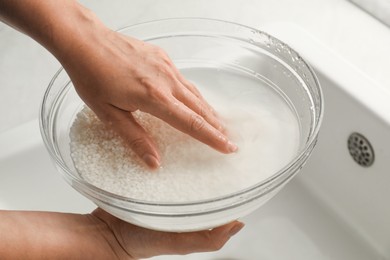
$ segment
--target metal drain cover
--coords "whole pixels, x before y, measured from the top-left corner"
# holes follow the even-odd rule
[[[360,165],[364,167],[368,167],[372,165],[374,162],[375,157],[374,155],[374,151],[370,143],[366,137],[359,133],[354,132],[350,135],[348,139],[348,149],[350,154],[354,160],[356,162]]]

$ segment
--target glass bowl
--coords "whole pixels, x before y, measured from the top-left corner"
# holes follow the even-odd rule
[[[120,219],[144,227],[157,230],[182,232],[213,228],[243,217],[257,209],[281,190],[284,185],[303,167],[315,145],[323,114],[323,98],[319,83],[314,72],[298,53],[279,40],[261,31],[241,25],[224,21],[205,19],[182,18],[154,21],[122,28],[121,33],[158,45],[165,50],[179,69],[183,71],[190,68],[211,68],[216,71],[223,71],[229,73],[237,73],[242,77],[264,82],[286,101],[293,112],[299,125],[299,140],[295,155],[291,160],[265,180],[252,184],[244,189],[223,196],[197,201],[175,203],[169,202],[160,203],[139,200],[114,194],[101,189],[89,183],[80,177],[73,163],[70,152],[70,141],[69,132],[76,115],[84,106],[65,71],[61,69],[55,74],[47,89],[41,105],[40,118],[41,133],[47,149],[57,168],[72,187],[100,207]],[[223,86],[219,91],[224,91]]]

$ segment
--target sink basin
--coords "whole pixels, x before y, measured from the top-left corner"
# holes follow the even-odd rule
[[[389,94],[369,79],[303,31],[298,28],[284,24],[270,24],[263,29],[289,44],[296,50],[314,67],[323,88],[326,110],[317,146],[303,170],[279,193],[263,206],[242,220],[247,225],[241,232],[231,239],[225,247],[218,252],[194,254],[185,256],[161,256],[152,258],[158,260],[171,259],[200,260],[241,260],[268,259],[331,260],[340,259],[345,260],[390,259],[390,207],[387,201],[390,196],[389,182],[390,152],[390,112]],[[7,209],[42,210],[86,213],[95,208],[93,204],[71,188],[63,181],[51,162],[40,137],[38,122],[34,121],[0,135],[0,208]],[[352,133],[360,133],[370,145],[373,154],[371,167],[361,166],[350,154],[348,147],[348,139]]]

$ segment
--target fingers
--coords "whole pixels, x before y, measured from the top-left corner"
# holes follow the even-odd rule
[[[165,73],[160,79],[158,83],[148,80],[141,81],[147,91],[139,108],[143,111],[151,114],[166,122],[175,128],[181,131],[223,153],[231,153],[237,151],[237,146],[230,142],[225,134],[223,125],[215,114],[214,110],[208,105],[199,92],[193,85],[185,81],[186,86],[177,78],[175,73]],[[163,70],[168,71],[169,67]]]
[[[155,110],[153,114],[166,122],[177,129],[183,132],[223,153],[231,153],[237,151],[237,146],[231,142],[229,140],[220,130],[218,130],[204,118],[200,115],[181,102],[172,97],[168,104],[162,105],[156,110]]]
[[[172,126],[185,133],[219,151],[223,153],[231,153],[237,151],[237,146],[230,142],[224,132],[224,128],[222,124],[212,108],[205,100],[200,93],[197,88],[184,78],[164,51],[159,48],[154,47],[154,56],[155,60],[151,63],[154,66],[152,71],[158,71],[149,75],[158,75],[154,77],[147,76],[139,82],[146,91],[143,94],[142,101],[138,108],[143,111],[158,117]]]
[[[176,232],[162,232],[143,229],[144,235],[150,239],[148,246],[150,250],[148,253],[151,254],[147,257],[159,255],[183,255],[198,252],[208,252],[220,250],[225,245],[229,239],[240,231],[244,227],[243,223],[236,221],[210,230],[194,232],[174,233]]]
[[[203,98],[198,92],[189,88],[183,87],[178,90],[174,93],[175,97],[188,107],[193,111],[202,117],[211,125],[219,131],[223,132],[224,128],[222,123],[211,107]]]
[[[211,105],[207,102],[201,94],[199,90],[190,82],[186,79],[184,77],[175,66],[175,69],[177,77],[182,84],[198,98],[205,104],[214,115],[216,115],[214,110]]]
[[[125,142],[139,157],[148,167],[152,169],[156,169],[160,164],[160,157],[156,145],[152,139],[140,124],[139,125],[130,112],[124,111],[112,106],[107,106],[108,112],[106,112],[102,120],[106,123],[115,127],[114,129],[122,138]]]
[[[198,89],[182,75],[172,62],[170,66],[173,71],[172,75],[176,78],[172,79],[168,79],[167,84],[174,86],[172,89],[172,94],[175,98],[170,102],[171,106],[167,106],[166,116],[160,115],[159,117],[181,131],[223,153],[231,153],[237,151],[238,147],[227,139],[224,125],[219,118],[214,110],[203,97]]]
[[[238,221],[234,221],[234,222],[215,228],[211,230],[195,232],[183,233],[166,233],[167,239],[166,238],[167,244],[163,246],[167,249],[166,254],[187,254],[197,252],[208,252],[220,250],[226,243],[229,239],[240,231],[244,226],[244,224]]]
[[[230,238],[239,232],[244,226],[243,222],[235,221],[228,224],[210,230],[178,233],[174,232],[164,232],[143,228],[123,221],[98,208],[91,215],[98,218],[106,224],[119,245],[114,245],[113,248],[121,248],[129,255],[137,259],[142,258],[147,258],[159,255],[181,255],[198,252],[207,252],[216,251],[222,248]]]
[[[211,124],[221,131],[224,131],[224,125],[220,120],[217,114],[213,108],[206,100],[195,86],[185,78],[184,77],[176,67],[174,67],[176,74],[177,77],[180,82],[185,88],[179,88],[183,90],[181,97],[178,98],[185,101],[183,103],[187,104],[193,110],[202,116],[204,114],[197,112],[196,106],[195,109],[190,105],[195,102],[193,101],[195,100],[199,100],[199,104],[200,103],[206,108],[208,108],[203,111],[207,111],[209,112],[211,116],[204,119],[206,119]],[[187,90],[191,93],[192,93],[192,97],[184,92]],[[215,121],[219,124],[213,124],[213,121],[208,119],[214,118],[214,122]]]

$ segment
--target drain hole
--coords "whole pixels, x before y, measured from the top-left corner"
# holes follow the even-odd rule
[[[360,165],[364,167],[368,167],[372,165],[374,161],[374,151],[369,141],[361,134],[355,132],[350,135],[348,139],[348,149],[351,156],[354,160],[356,162]]]

